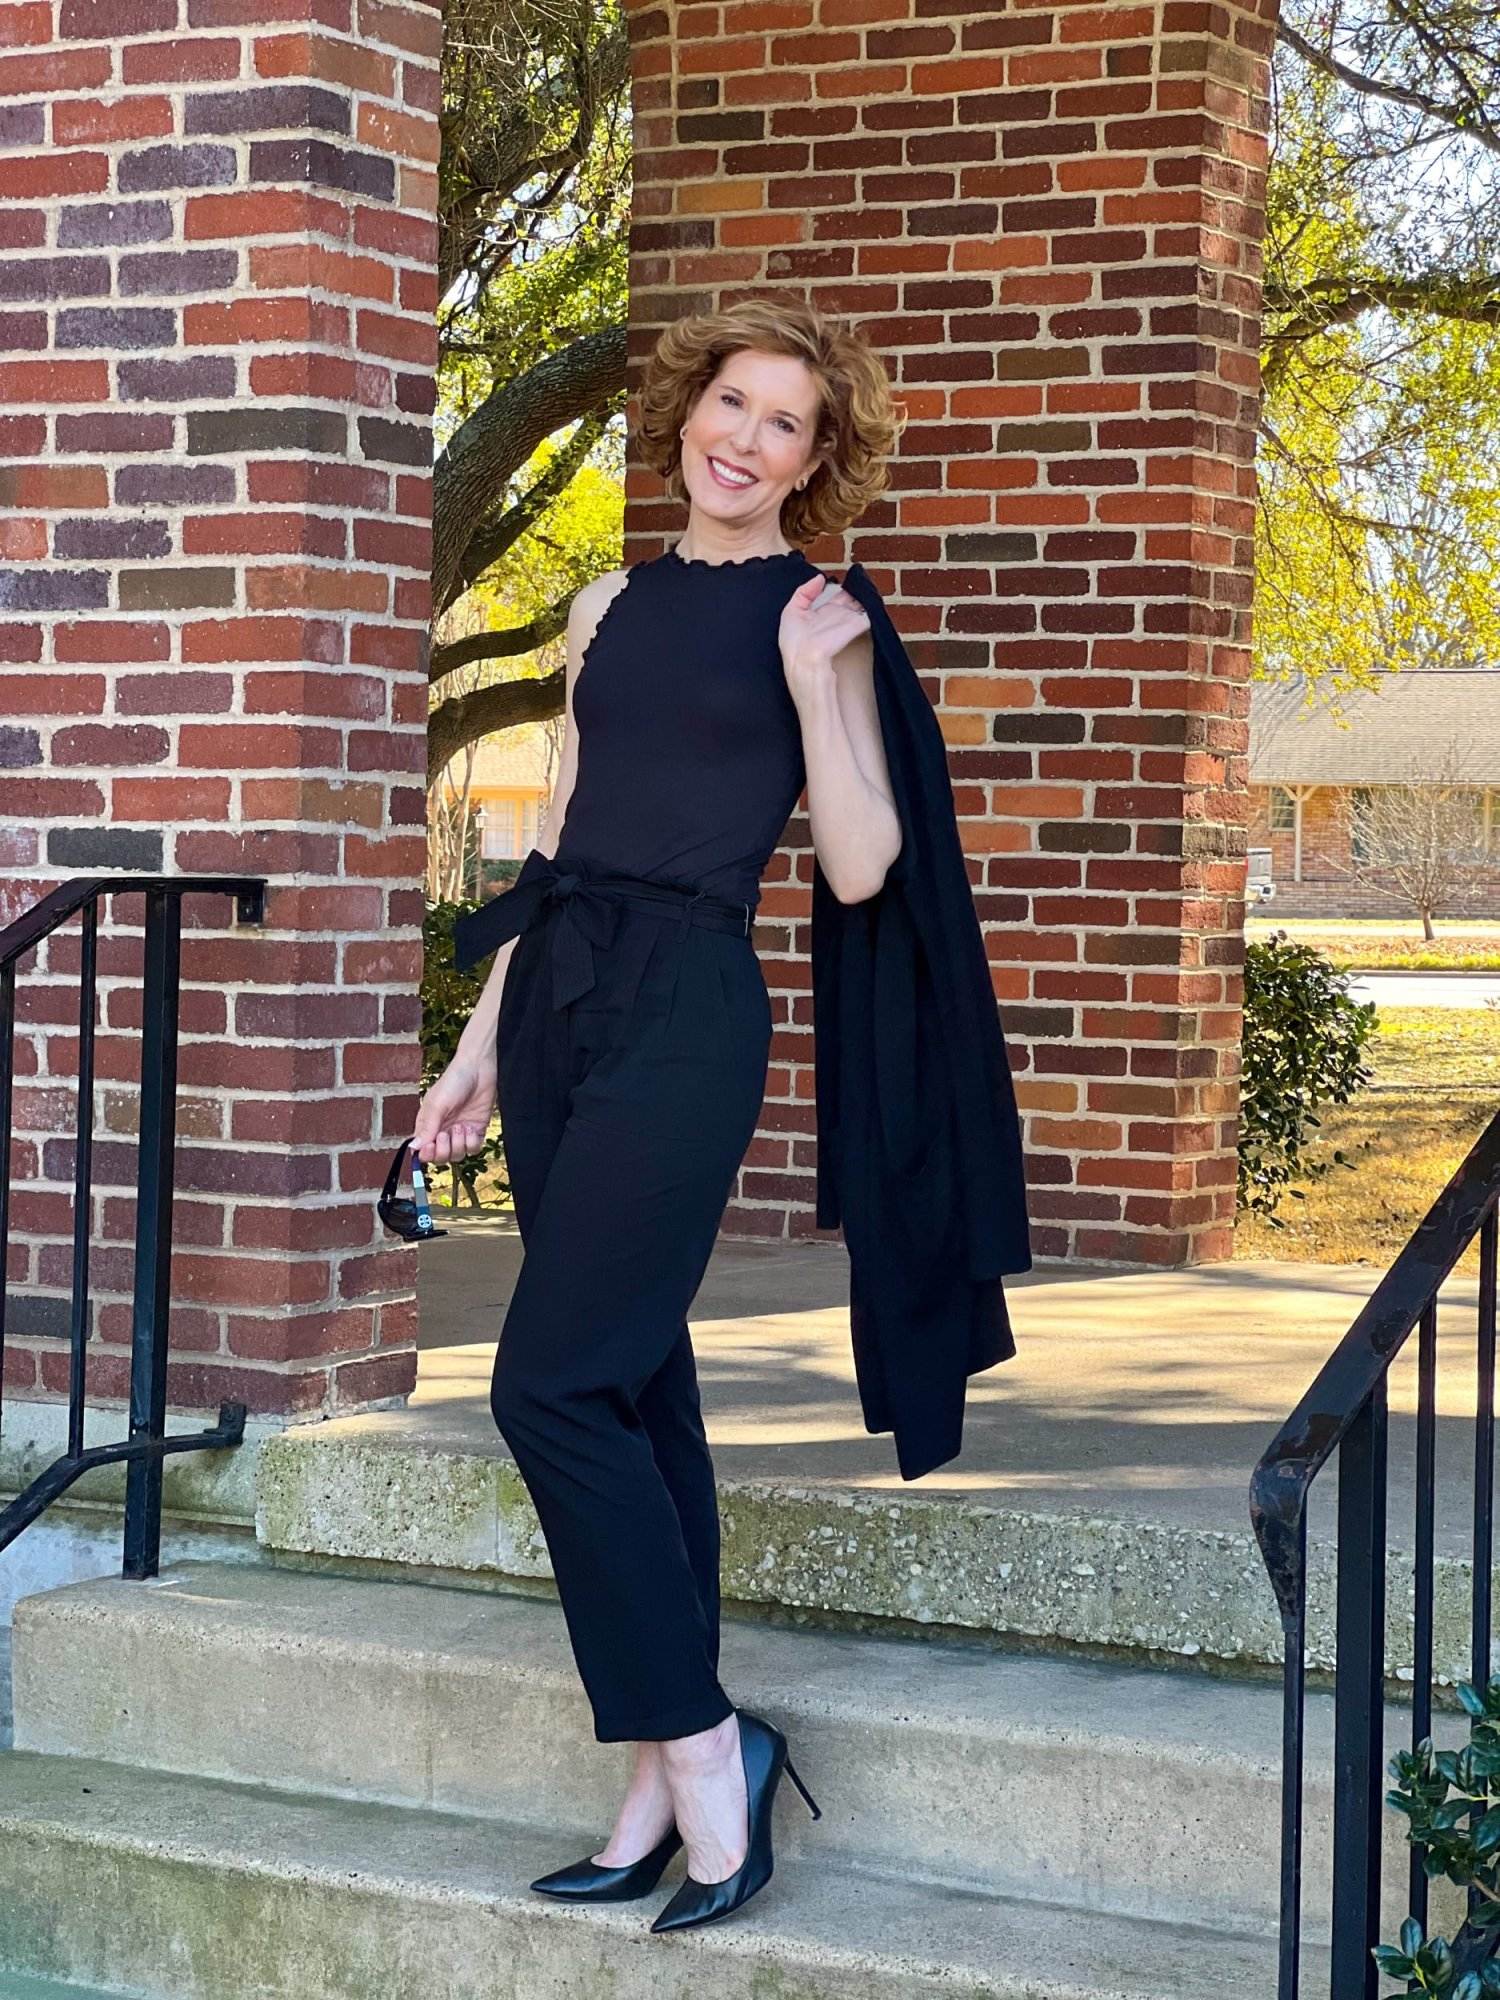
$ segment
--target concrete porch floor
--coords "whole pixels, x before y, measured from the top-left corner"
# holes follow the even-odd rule
[[[1254,1464],[1383,1274],[1375,1267],[1244,1260],[1160,1273],[1078,1265],[1042,1267],[1006,1283],[1017,1356],[970,1380],[964,1450],[957,1460],[913,1483],[900,1480],[890,1436],[865,1433],[855,1387],[847,1317],[848,1260],[840,1243],[768,1244],[721,1238],[690,1318],[706,1421],[720,1478],[885,1491],[1039,1511],[1057,1509],[1242,1534],[1249,1530],[1248,1481]],[[360,1427],[419,1436],[427,1446],[503,1453],[486,1401],[494,1352],[522,1252],[512,1221],[502,1215],[444,1217],[451,1234],[421,1251],[421,1356],[418,1386],[405,1411],[367,1413]],[[1437,1546],[1462,1556],[1470,1551],[1477,1281],[1458,1275],[1445,1287],[1439,1309]],[[1416,1375],[1414,1336],[1394,1367],[1390,1387],[1391,1543],[1410,1545]],[[1333,1466],[1318,1478],[1309,1526],[1316,1535],[1332,1527]]]

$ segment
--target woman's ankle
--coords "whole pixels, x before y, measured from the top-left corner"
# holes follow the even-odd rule
[[[737,1714],[732,1712],[719,1723],[705,1730],[681,1737],[662,1739],[659,1746],[665,1771],[673,1776],[715,1769],[733,1756],[738,1740]]]

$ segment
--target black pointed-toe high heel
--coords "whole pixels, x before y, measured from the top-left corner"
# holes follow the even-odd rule
[[[688,1875],[651,1926],[652,1932],[664,1932],[699,1925],[726,1917],[768,1883],[773,1871],[771,1827],[773,1801],[783,1768],[789,1774],[815,1820],[822,1814],[789,1759],[785,1737],[770,1722],[738,1708],[741,1755],[746,1777],[749,1840],[744,1861],[734,1874],[719,1882],[703,1883]]]
[[[563,1900],[602,1902],[634,1900],[651,1892],[674,1853],[683,1843],[675,1823],[652,1850],[632,1863],[615,1866],[600,1865],[588,1857],[538,1878],[529,1885],[534,1890]]]

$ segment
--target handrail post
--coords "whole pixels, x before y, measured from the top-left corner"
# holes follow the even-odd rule
[[[1372,1953],[1379,1940],[1384,1749],[1384,1659],[1387,1444],[1386,1379],[1382,1375],[1347,1430],[1339,1450],[1336,1615],[1334,1860],[1333,1864],[1332,1991],[1342,2000],[1377,2000],[1379,1972]]]
[[[5,1253],[10,1217],[10,1138],[15,1046],[15,983],[18,963],[81,911],[78,1101],[69,1358],[68,1448],[0,1510],[0,1552],[77,1481],[108,1463],[127,1465],[123,1577],[144,1579],[158,1574],[164,1458],[184,1451],[233,1448],[243,1441],[246,1405],[221,1399],[216,1425],[167,1437],[166,1417],[182,906],[186,893],[232,895],[239,924],[264,923],[267,885],[262,877],[117,874],[74,878],[56,885],[22,915],[0,928],[0,1280],[7,1267]],[[91,1330],[89,1275],[92,1210],[93,1091],[100,898],[124,894],[145,897],[141,1065],[129,1430],[127,1440],[85,1446],[86,1346]],[[0,1386],[4,1375],[6,1286],[0,1281]]]
[[[1306,1513],[1299,1515],[1293,1548],[1296,1601],[1283,1609],[1282,1770],[1277,2000],[1299,2000],[1300,1987],[1303,1844],[1307,1546]]]
[[[146,891],[140,1096],[129,1437],[161,1438],[165,1429],[172,1236],[181,898],[155,888]],[[158,1574],[164,1457],[148,1450],[127,1461],[123,1577],[138,1579]]]
[[[74,1220],[70,1310],[68,1453],[75,1456],[84,1450],[87,1346],[91,1333],[90,1286],[93,1183],[94,1107],[98,950],[98,901],[93,899],[82,911],[79,1013],[77,1128],[75,1151]]]

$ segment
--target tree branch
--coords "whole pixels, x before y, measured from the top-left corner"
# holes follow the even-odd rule
[[[430,715],[428,730],[428,783],[433,783],[453,756],[473,741],[523,723],[544,721],[563,713],[566,689],[565,668],[539,678],[507,681],[446,700]]]
[[[1379,307],[1393,313],[1427,313],[1478,324],[1500,325],[1500,272],[1465,278],[1433,270],[1414,277],[1377,274],[1359,277],[1332,275],[1287,288],[1270,279],[1264,287],[1263,304],[1266,315],[1285,313],[1287,317],[1264,331],[1263,384],[1268,390],[1276,387],[1300,344]]]
[[[451,581],[446,600],[437,607],[440,612],[447,609],[532,528],[551,503],[567,488],[601,435],[612,410],[585,418],[528,491],[512,506],[476,527]]]
[[[1411,85],[1389,84],[1351,67],[1301,34],[1282,14],[1277,26],[1277,37],[1310,64],[1357,93],[1416,110],[1464,136],[1473,138],[1490,150],[1500,153],[1500,137],[1484,118],[1481,104],[1449,104]]]
[[[495,42],[466,42],[450,27],[444,74],[457,80],[442,121],[445,187],[442,205],[439,260],[441,296],[446,297],[494,232],[496,214],[508,202],[518,202],[523,212],[547,212],[558,191],[588,158],[602,112],[628,90],[630,71],[628,24],[622,18],[590,48],[591,16],[564,12],[549,17],[549,31],[566,37],[534,85],[525,87],[533,51],[524,33]],[[471,122],[466,114],[470,93],[499,100],[500,116]],[[554,183],[545,195],[519,203],[519,190],[544,176]],[[572,128],[562,140],[546,143],[562,107],[572,116]],[[515,229],[502,232],[513,241]]]
[[[535,651],[565,630],[572,599],[571,595],[541,612],[524,624],[497,631],[482,631],[431,649],[429,669],[429,686],[465,666],[486,660],[513,658]]]
[[[478,522],[488,517],[507,480],[528,460],[538,444],[565,425],[593,411],[626,388],[627,332],[623,323],[588,333],[535,365],[518,379],[499,384],[463,423],[439,459],[435,475],[433,579],[434,602],[451,603],[454,584]]]

